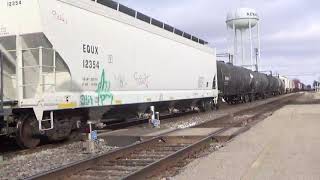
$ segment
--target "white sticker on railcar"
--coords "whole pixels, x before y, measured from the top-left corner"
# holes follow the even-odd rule
[[[10,34],[7,32],[7,27],[6,27],[2,25],[0,25],[0,34],[1,36],[6,35]]]

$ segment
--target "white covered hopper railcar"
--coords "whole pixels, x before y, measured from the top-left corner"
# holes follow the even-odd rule
[[[294,84],[293,80],[290,79],[284,76],[279,76],[279,77],[283,82],[285,85],[285,91],[286,93],[290,93],[294,91]]]
[[[216,61],[215,50],[209,47],[205,41],[112,1],[68,0],[12,0],[0,2],[0,39],[3,62],[2,82],[3,86],[3,99],[0,106],[5,108],[4,120],[0,120],[0,134],[9,134],[15,131],[19,144],[28,147],[36,146],[40,140],[33,135],[43,134],[53,140],[58,140],[67,137],[74,129],[79,128],[79,122],[83,123],[87,120],[107,119],[118,118],[117,115],[126,116],[137,114],[143,117],[151,105],[155,106],[157,110],[199,107],[205,108],[217,103]]]

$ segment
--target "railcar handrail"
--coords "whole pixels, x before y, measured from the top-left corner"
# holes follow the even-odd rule
[[[42,67],[51,68],[56,68],[56,66],[49,66],[45,65],[39,66],[41,65],[37,65],[33,66],[25,66],[21,67],[21,69],[32,68],[38,68]]]
[[[37,47],[35,48],[25,48],[21,49],[22,51],[33,50],[38,50],[40,48],[50,50],[54,50],[51,48],[41,47]],[[9,52],[13,52],[18,51],[16,49],[12,49],[10,50],[6,50]]]
[[[27,71],[32,72],[39,75],[37,75],[39,78],[38,82],[26,82],[26,81],[22,79],[24,78],[16,80],[18,81],[22,81],[21,83],[17,83],[17,88],[35,87],[40,86],[38,90],[38,94],[42,94],[46,91],[45,90],[46,87],[53,88],[55,92],[56,84],[56,53],[55,49],[43,47],[42,46],[38,47],[32,48],[27,48],[16,50],[6,50],[7,53],[11,54],[20,51],[21,53],[30,52],[36,56],[31,58],[27,56],[25,58],[22,54],[22,66],[20,64],[20,67],[16,70],[21,71],[20,74],[24,74],[23,71]],[[52,83],[41,83],[45,77],[50,77],[48,76],[52,75]],[[16,71],[15,74],[8,74],[12,80],[13,78],[14,80],[14,76],[18,76]],[[16,61],[18,57],[14,58],[12,58],[14,65],[16,65]],[[25,94],[23,93],[21,97],[23,98],[21,99],[18,98],[20,102],[20,100],[25,99]],[[49,56],[45,56],[46,53],[48,53]],[[29,65],[24,63],[29,62]],[[46,50],[51,50],[49,51]]]
[[[45,90],[42,88],[49,87],[56,88],[56,54],[55,56],[56,51],[54,49],[50,48],[40,47],[36,47],[38,48],[30,48],[20,50],[22,51],[28,51],[37,50],[39,55],[38,56],[38,61],[36,65],[26,66],[22,66],[21,69],[23,69],[23,70],[35,68],[39,69],[39,82],[32,83],[24,83],[19,87],[35,87],[40,86],[41,91],[38,93],[43,94]],[[52,66],[46,65],[43,64],[43,55],[44,51],[42,50],[50,50],[53,52],[52,55]],[[44,75],[45,76],[49,74],[53,74],[54,77],[53,82],[54,83],[39,83],[42,82],[43,82]],[[51,73],[45,72],[44,73],[43,68],[52,68],[52,72]]]

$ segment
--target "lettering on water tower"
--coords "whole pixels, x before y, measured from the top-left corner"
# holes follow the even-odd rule
[[[249,16],[253,17],[257,16],[257,13],[251,12],[247,12],[247,16]]]

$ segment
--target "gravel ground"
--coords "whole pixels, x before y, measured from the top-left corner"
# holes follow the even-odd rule
[[[15,179],[22,179],[43,172],[66,165],[73,163],[77,161],[86,159],[94,156],[100,154],[102,154],[115,149],[116,147],[107,146],[104,142],[100,142],[97,146],[97,151],[94,153],[89,153],[86,147],[88,143],[84,142],[77,142],[75,143],[66,145],[55,149],[43,150],[43,151],[31,154],[18,156],[0,164],[0,180]]]
[[[172,120],[171,122],[166,122],[161,125],[161,127],[175,129],[183,129],[187,128],[200,124],[209,120],[211,120],[217,117],[219,115],[212,113],[207,113],[203,114],[195,114],[191,116],[187,117],[182,117],[176,120]]]
[[[235,113],[236,112],[264,104],[271,102],[275,100],[280,99],[284,97],[290,95],[286,95],[284,96],[283,96],[272,98],[265,100],[256,101],[252,103],[233,105],[235,106],[226,106],[217,111],[202,113],[198,114],[198,113],[180,117],[174,118],[173,118],[169,121],[164,121],[161,123],[161,127],[168,128],[178,129],[182,129],[197,125],[205,122],[210,121],[213,119],[216,119],[226,115]]]

